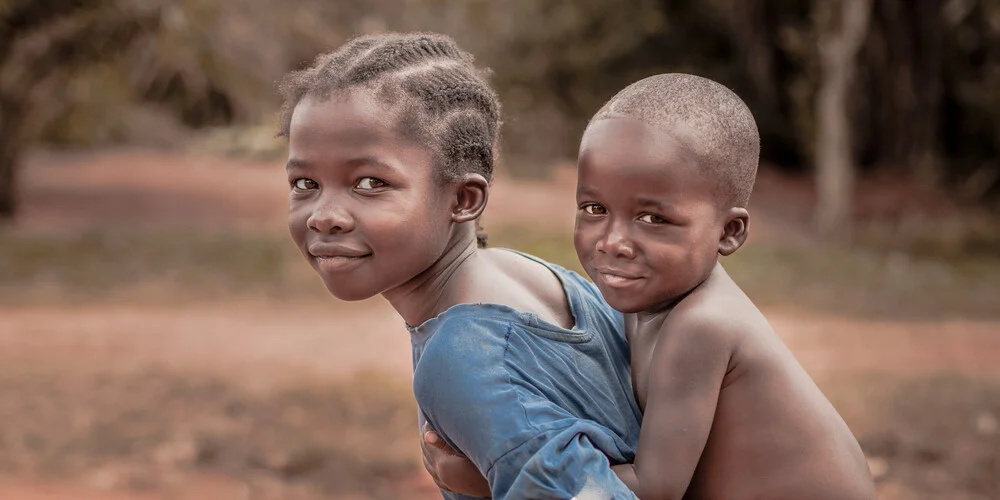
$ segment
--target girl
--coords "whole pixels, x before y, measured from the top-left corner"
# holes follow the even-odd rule
[[[411,334],[414,364],[414,390],[422,422],[472,461],[488,481],[493,498],[635,498],[608,466],[632,461],[639,430],[639,413],[632,394],[622,316],[607,306],[594,286],[576,274],[533,257],[509,251],[484,249],[476,224],[487,203],[499,139],[500,107],[496,95],[472,64],[472,57],[443,35],[415,33],[357,37],[334,52],[319,56],[310,68],[289,74],[280,86],[285,102],[280,134],[288,139],[289,227],[292,239],[335,297],[353,302],[381,294],[403,318]]]

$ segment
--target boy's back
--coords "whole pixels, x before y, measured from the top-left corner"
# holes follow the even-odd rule
[[[703,361],[726,365],[708,438],[684,498],[741,499],[834,499],[873,498],[875,494],[863,454],[848,427],[746,295],[734,283],[720,265],[715,267],[709,278],[668,311],[661,313],[664,320],[640,323],[633,314],[628,320],[634,384],[640,406],[646,409],[649,388],[663,385],[655,377],[677,377],[688,382],[697,374],[677,373],[685,368],[665,364],[674,353],[695,354],[710,350],[716,359]],[[675,418],[667,417],[658,421],[644,420],[643,433],[650,426],[669,426],[670,431],[683,432]],[[661,454],[662,464],[637,464],[637,467],[662,468],[661,474],[671,475],[669,454]],[[668,439],[662,446],[672,446]]]

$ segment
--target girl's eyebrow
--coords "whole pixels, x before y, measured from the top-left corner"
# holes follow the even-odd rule
[[[371,156],[363,156],[349,160],[343,163],[348,167],[369,166],[379,169],[394,171],[400,170]],[[289,170],[299,168],[306,168],[311,164],[307,161],[302,159],[292,158],[286,164],[286,170]]]
[[[286,170],[290,170],[296,168],[305,167],[309,165],[307,161],[293,158],[288,160],[286,164]]]
[[[399,170],[398,168],[383,162],[371,156],[363,156],[346,161],[345,164],[353,167],[365,165],[381,169],[389,170],[394,172]]]

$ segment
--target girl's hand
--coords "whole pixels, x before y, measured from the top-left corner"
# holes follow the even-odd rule
[[[425,424],[423,430],[423,437],[421,444],[424,466],[440,489],[468,496],[480,498],[491,498],[491,491],[488,483],[475,465],[465,457],[452,448],[434,431]]]

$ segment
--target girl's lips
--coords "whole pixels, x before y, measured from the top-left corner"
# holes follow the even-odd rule
[[[319,269],[324,272],[342,272],[351,269],[366,259],[371,256],[371,254],[360,256],[316,256],[314,259]]]

